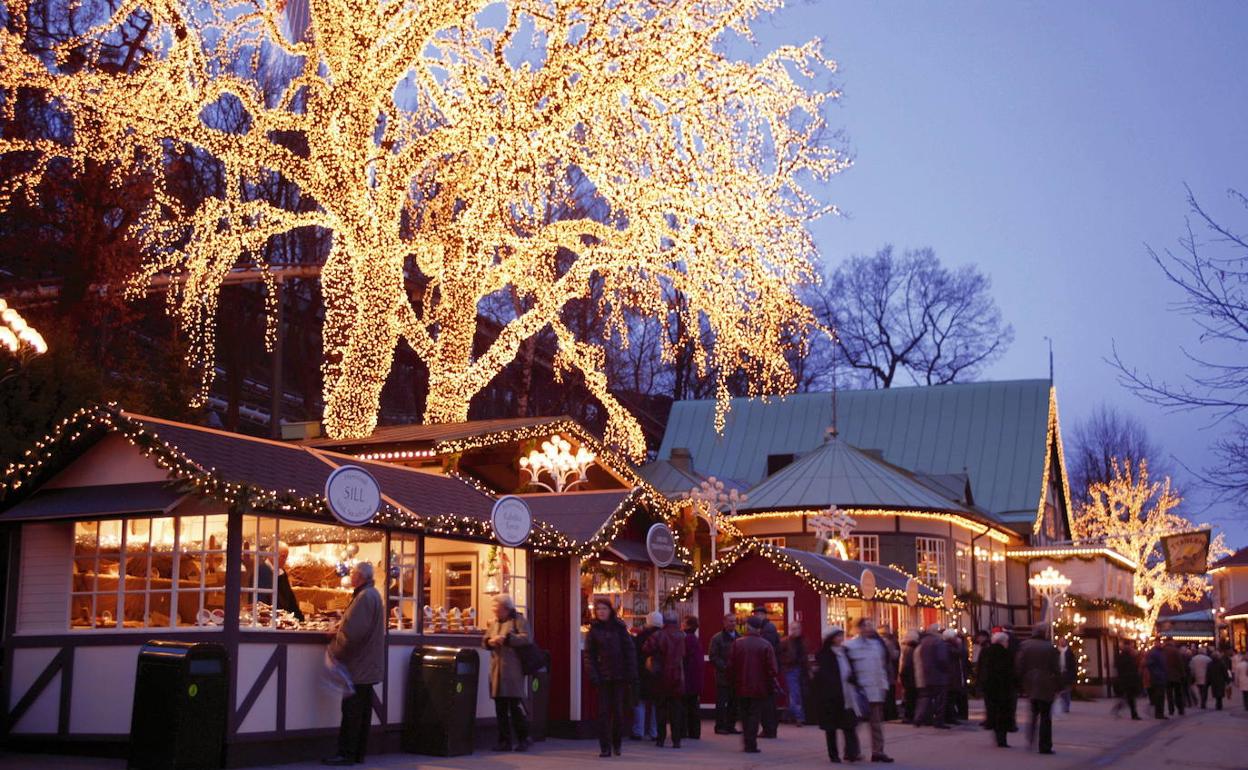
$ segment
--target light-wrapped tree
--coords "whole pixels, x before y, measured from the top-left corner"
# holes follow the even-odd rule
[[[1159,615],[1166,606],[1177,610],[1185,601],[1198,601],[1211,589],[1204,574],[1171,574],[1167,569],[1161,543],[1165,536],[1208,526],[1195,524],[1176,511],[1182,500],[1171,488],[1170,478],[1155,482],[1149,478],[1147,459],[1133,464],[1113,460],[1110,480],[1092,483],[1088,490],[1088,501],[1079,511],[1074,521],[1075,537],[1080,540],[1100,542],[1135,562],[1134,593],[1147,599],[1144,618],[1146,630],[1151,634]],[[1229,552],[1223,533],[1212,538],[1208,556],[1209,565]]]
[[[815,320],[794,292],[814,277],[808,220],[829,211],[806,187],[842,169],[846,162],[828,143],[823,109],[838,94],[823,82],[834,68],[815,42],[773,50],[752,63],[725,52],[780,0],[626,0],[607,4],[596,0],[438,0],[293,0],[289,9],[279,0],[122,0],[116,5],[70,4],[84,32],[42,57],[22,45],[28,0],[8,0],[9,26],[0,35],[0,81],[4,109],[13,110],[19,93],[45,93],[72,123],[71,141],[0,140],[0,151],[31,159],[0,195],[33,189],[52,158],[103,161],[122,175],[141,173],[154,179],[151,203],[134,228],[146,260],[133,288],[165,272],[182,282],[170,303],[190,339],[204,397],[212,376],[217,303],[224,276],[240,264],[261,264],[267,240],[303,227],[322,228],[332,242],[322,268],[325,423],[335,437],[371,433],[396,346],[406,342],[429,367],[427,421],[466,420],[470,401],[515,357],[522,343],[548,327],[558,340],[557,366],[578,372],[609,415],[608,439],[635,454],[644,449],[637,423],[609,392],[603,361],[607,345],[627,346],[635,319],[654,319],[689,330],[674,343],[665,337],[664,356],[687,344],[695,350],[699,373],[716,376],[723,418],[730,376],[746,372],[753,392],[783,392],[793,387],[785,346],[802,345]],[[175,193],[171,179],[181,156],[216,167],[222,181],[218,193],[190,202]],[[579,339],[560,318],[568,302],[593,295],[609,332],[601,339]],[[515,310],[481,343],[479,309],[509,303]],[[271,200],[259,192],[275,177],[297,186],[300,206]],[[131,51],[122,62],[97,60],[103,45]],[[600,206],[576,205],[587,189]]]

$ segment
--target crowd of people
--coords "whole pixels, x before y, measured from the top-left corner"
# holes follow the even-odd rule
[[[973,689],[983,698],[985,715],[979,726],[992,731],[998,746],[1009,747],[1007,735],[1020,730],[1016,717],[1020,697],[1029,705],[1028,744],[1043,754],[1053,754],[1053,712],[1069,712],[1079,664],[1065,640],[1049,641],[1046,626],[1035,626],[1025,640],[1008,625],[977,633],[973,639],[938,624],[908,631],[900,641],[887,627],[877,630],[871,618],[857,620],[852,639],[834,625],[814,652],[808,651],[801,624],[794,621],[782,636],[759,604],[744,624],[728,613],[704,652],[697,618],[670,611],[651,613],[636,634],[619,619],[610,600],[597,599],[586,642],[588,675],[597,692],[600,757],[619,756],[625,736],[679,749],[683,741],[701,739],[701,700],[705,661],[713,667],[716,694],[715,733],[742,735],[744,752],[760,753],[759,740],[777,738],[782,695],[787,719],[794,727],[816,723],[824,732],[831,762],[864,760],[857,728],[868,724],[871,762],[891,763],[884,746],[883,722],[896,720],[922,728],[945,729],[969,719],[969,699]],[[1221,710],[1234,685],[1248,710],[1248,654],[1230,656],[1215,648],[1178,644],[1172,639],[1157,639],[1144,654],[1129,640],[1122,642],[1115,656],[1115,717],[1125,710],[1138,721],[1137,698],[1147,693],[1156,720],[1182,716],[1190,708]],[[328,655],[343,665],[355,685],[343,699],[339,752],[325,763],[345,766],[363,761],[373,685],[381,679],[384,644],[382,605],[369,563],[359,563],[350,574],[355,593],[341,625],[332,636]],[[531,743],[524,705],[525,676],[520,656],[531,642],[525,620],[508,595],[498,595],[482,642],[491,651],[490,692],[495,701],[499,736],[496,751],[526,750]]]
[[[737,615],[727,614],[704,652],[697,618],[654,612],[634,634],[617,618],[610,601],[599,599],[587,641],[589,678],[597,686],[601,757],[619,756],[624,737],[681,749],[683,741],[699,739],[704,660],[713,668],[716,696],[714,733],[742,735],[744,752],[760,753],[760,740],[777,738],[783,702],[785,719],[796,728],[809,723],[824,729],[829,760],[893,762],[885,751],[883,723],[893,721],[941,731],[968,720],[970,695],[983,697],[985,714],[979,726],[992,732],[998,747],[1009,747],[1008,734],[1026,731],[1027,745],[1042,754],[1053,754],[1053,714],[1069,712],[1079,669],[1077,656],[1064,637],[1052,641],[1045,625],[1020,634],[1008,625],[977,633],[973,638],[938,624],[908,631],[900,640],[886,627],[877,630],[871,618],[857,621],[848,640],[845,629],[832,627],[816,650],[808,649],[800,623],[793,622],[782,637],[760,604],[743,625]],[[1159,719],[1196,705],[1221,709],[1232,682],[1243,693],[1248,710],[1248,656],[1229,657],[1214,649],[1179,646],[1171,640],[1161,640],[1145,655],[1137,654],[1134,643],[1124,642],[1116,655],[1115,717],[1125,708],[1137,720],[1136,698],[1147,692]],[[1031,718],[1021,729],[1016,720],[1021,698]],[[868,754],[858,736],[864,723],[870,744]]]

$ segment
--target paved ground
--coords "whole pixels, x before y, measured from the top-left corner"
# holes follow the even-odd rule
[[[943,732],[894,724],[886,725],[886,749],[897,761],[897,770],[932,769],[969,770],[1009,766],[1010,770],[1067,770],[1075,768],[1146,770],[1150,768],[1197,768],[1201,770],[1245,770],[1248,766],[1248,718],[1236,693],[1235,707],[1226,712],[1189,711],[1187,716],[1166,721],[1115,719],[1109,714],[1110,701],[1075,703],[1072,714],[1060,716],[1054,723],[1056,756],[1042,756],[1027,751],[1022,733],[1011,735],[1012,749],[998,749],[988,733],[970,725]],[[366,770],[384,770],[419,767],[423,770],[561,770],[597,766],[654,770],[660,767],[734,769],[759,768],[780,764],[796,767],[828,767],[822,731],[812,727],[795,728],[783,726],[778,741],[761,741],[762,755],[742,755],[739,740],[707,733],[704,741],[689,741],[680,751],[640,742],[626,742],[623,758],[598,759],[595,741],[546,741],[526,755],[479,753],[473,756],[446,759],[402,754],[380,756],[362,766]],[[124,761],[25,755],[0,755],[0,770],[121,770]],[[280,770],[311,770],[320,764],[286,764]],[[866,726],[860,728],[860,738],[868,739]]]

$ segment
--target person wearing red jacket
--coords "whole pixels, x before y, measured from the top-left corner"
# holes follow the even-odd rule
[[[684,678],[686,635],[679,627],[677,614],[670,610],[663,613],[663,628],[646,640],[642,651],[652,659],[653,684],[657,729],[656,746],[663,747],[666,741],[667,729],[670,724],[673,748],[680,748],[684,733],[684,701],[685,682]]]
[[[765,701],[773,696],[775,684],[779,673],[775,651],[772,645],[761,636],[764,624],[761,618],[754,616],[747,621],[746,635],[734,641],[730,654],[730,667],[734,684],[734,693],[738,699],[743,725],[744,752],[758,753],[758,731]]]

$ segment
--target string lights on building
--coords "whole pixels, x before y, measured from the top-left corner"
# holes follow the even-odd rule
[[[848,508],[840,510],[856,519],[866,517],[915,519],[950,523],[977,535],[986,534],[990,539],[1000,543],[1007,544],[1011,542],[1010,536],[1004,529],[992,528],[985,533],[984,524],[952,512],[935,512],[887,509],[869,509]],[[728,518],[731,522],[741,525],[756,521],[763,521],[775,519],[812,518],[825,515],[827,511],[801,510],[793,511],[772,511],[743,513]]]
[[[0,153],[21,152],[34,158],[0,190],[0,205],[20,194],[34,202],[54,158],[111,168],[115,184],[135,174],[151,180],[150,202],[131,226],[145,259],[128,286],[132,296],[143,295],[153,279],[176,277],[182,289],[169,294],[170,310],[188,337],[189,360],[202,373],[196,403],[205,400],[213,376],[219,299],[225,276],[242,262],[256,266],[269,288],[266,343],[275,338],[275,280],[265,256],[271,239],[306,228],[323,232],[329,247],[319,279],[324,308],[322,364],[326,430],[333,437],[366,437],[376,424],[381,393],[399,344],[407,345],[429,370],[426,422],[463,422],[471,400],[512,363],[523,344],[546,330],[554,334],[556,376],[573,374],[608,414],[607,441],[638,459],[646,449],[640,425],[608,387],[606,350],[629,348],[634,330],[651,321],[677,333],[659,336],[665,361],[683,354],[715,385],[717,427],[723,428],[731,379],[745,374],[750,395],[789,392],[796,386],[787,355],[804,353],[819,324],[797,293],[818,278],[809,221],[835,210],[817,198],[818,185],[849,164],[827,140],[826,110],[840,95],[824,82],[836,68],[815,42],[782,47],[752,60],[722,55],[723,41],[781,5],[780,0],[621,4],[567,0],[554,11],[525,2],[505,3],[503,25],[480,3],[381,4],[375,0],[324,0],[309,4],[306,34],[285,34],[282,2],[259,0],[242,14],[221,3],[164,2],[143,6],[148,33],[126,68],[66,64],[113,43],[134,9],[128,4],[81,30],[46,59],[26,44],[28,0],[13,0],[0,35],[0,99],[11,113],[19,90],[53,99],[69,123],[66,142],[0,136]],[[220,188],[188,204],[178,159],[192,155],[219,168]],[[587,336],[564,323],[571,303],[589,304],[599,315],[603,332]],[[256,193],[277,178],[299,193],[293,206]],[[488,340],[479,327],[483,306],[505,297],[508,310],[494,315]]]

